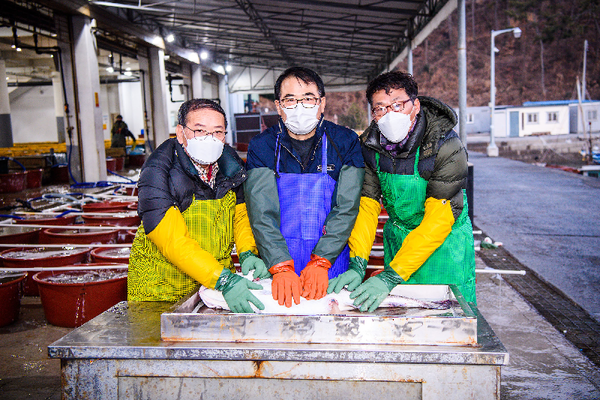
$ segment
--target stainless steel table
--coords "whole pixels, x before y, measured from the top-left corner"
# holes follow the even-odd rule
[[[380,398],[427,399],[499,399],[501,366],[508,363],[508,353],[477,309],[477,346],[421,345],[265,343],[168,341],[161,341],[161,314],[171,311],[174,304],[157,302],[133,303],[122,302],[48,346],[49,357],[61,359],[63,390],[63,399],[185,399],[189,398],[268,399],[306,399],[329,398],[351,399]]]

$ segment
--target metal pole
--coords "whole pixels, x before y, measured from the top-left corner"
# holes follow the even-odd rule
[[[499,154],[498,148],[495,142],[494,122],[495,104],[495,96],[496,92],[495,81],[495,45],[494,40],[496,35],[509,32],[513,32],[515,38],[519,38],[522,32],[520,28],[516,27],[497,31],[491,30],[491,44],[490,57],[491,61],[490,96],[491,121],[490,130],[490,142],[487,148],[487,155],[491,157],[497,157]]]
[[[491,62],[490,93],[490,108],[491,112],[490,137],[490,142],[487,148],[487,155],[491,157],[497,157],[499,154],[498,148],[495,143],[494,130],[495,97],[495,46],[494,42],[496,31],[491,31]]]
[[[458,95],[459,99],[459,136],[466,149],[467,146],[466,122],[467,112],[467,72],[466,29],[466,9],[465,0],[458,0],[458,11],[459,15],[458,28],[458,61],[459,83],[459,91]]]
[[[581,86],[582,90],[582,101],[585,101],[586,97],[586,62],[587,58],[588,42],[586,39],[584,42],[584,51],[583,66],[583,70]]]
[[[412,40],[409,40],[408,45],[408,50],[407,65],[408,73],[414,76],[413,73],[413,59],[412,44]]]

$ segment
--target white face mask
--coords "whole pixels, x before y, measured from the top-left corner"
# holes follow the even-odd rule
[[[200,164],[211,164],[217,161],[223,152],[224,144],[221,140],[215,138],[211,135],[200,137],[196,137],[187,140],[187,145],[185,149],[190,157]]]
[[[315,128],[319,121],[318,114],[320,108],[317,104],[314,108],[305,108],[302,104],[297,104],[295,108],[291,109],[283,108],[282,109],[286,116],[286,120],[284,123],[289,131],[298,135],[305,135],[311,132]]]
[[[390,111],[385,114],[377,123],[380,130],[387,140],[394,143],[399,143],[407,137],[412,124],[410,118],[410,116],[401,112],[396,112]]]

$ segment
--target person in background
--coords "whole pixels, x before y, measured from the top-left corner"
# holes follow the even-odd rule
[[[117,115],[116,120],[111,130],[111,148],[126,148],[126,138],[129,137],[133,140],[132,150],[135,146],[136,139],[133,134],[128,128],[127,124],[123,120],[122,115]]]
[[[361,137],[366,168],[359,214],[349,241],[351,250],[360,258],[368,259],[374,239],[382,200],[389,217],[383,231],[384,247],[384,271],[363,282],[364,272],[348,271],[331,284],[329,290],[338,292],[344,286],[354,290],[350,296],[361,311],[374,311],[396,285],[404,283],[419,284],[456,284],[467,301],[476,303],[475,288],[475,262],[473,232],[468,214],[465,188],[468,174],[467,155],[465,148],[453,128],[457,122],[456,114],[449,106],[434,98],[418,96],[418,85],[410,74],[396,71],[382,74],[369,83],[366,93],[368,101],[372,108],[373,121]]]
[[[279,76],[275,85],[275,101],[280,122],[250,140],[247,157],[248,179],[244,184],[248,213],[258,249],[269,270],[264,276],[273,275],[272,287],[273,297],[281,305],[291,306],[300,302],[300,296],[310,299],[318,299],[325,296],[330,279],[346,271],[351,263],[347,241],[356,218],[364,173],[364,165],[357,133],[325,120],[323,114],[326,103],[324,85],[318,74],[308,68],[292,67]]]
[[[142,168],[138,184],[139,198],[138,212],[142,221],[132,245],[128,276],[128,301],[175,301],[198,289],[199,284],[222,291],[224,298],[233,312],[253,312],[250,303],[261,309],[265,307],[249,290],[262,290],[261,286],[235,274],[231,254],[235,242],[242,267],[246,269],[266,270],[264,263],[258,257],[244,202],[243,183],[246,179],[246,170],[235,150],[225,144],[227,121],[223,109],[212,100],[194,99],[183,103],[179,110],[176,137],[167,140],[149,156]]]

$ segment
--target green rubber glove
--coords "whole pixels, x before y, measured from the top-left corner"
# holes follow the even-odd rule
[[[342,288],[347,286],[347,290],[352,292],[362,283],[366,273],[367,264],[367,260],[360,257],[351,257],[348,271],[330,280],[327,292],[329,294],[334,292],[339,294]]]
[[[241,271],[243,275],[248,275],[252,269],[254,270],[253,279],[266,279],[272,277],[268,270],[263,260],[258,257],[252,253],[253,252],[249,250],[238,255],[240,262],[241,267]]]
[[[232,274],[228,269],[224,268],[223,271],[218,279],[215,289],[221,291],[231,311],[235,313],[254,313],[254,312],[249,303],[253,303],[259,310],[264,310],[265,306],[259,299],[250,292],[250,290],[261,290],[264,288],[260,285],[252,282],[238,275]]]
[[[370,278],[363,283],[354,291],[350,295],[350,299],[355,299],[354,304],[362,312],[368,311],[373,312],[389,294],[396,285],[402,283],[403,279],[392,269],[388,267],[385,267],[384,271],[377,275]]]

